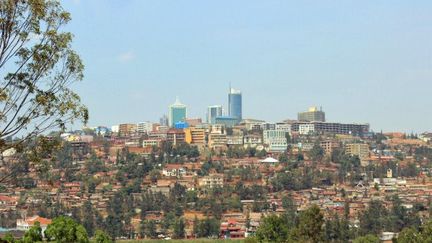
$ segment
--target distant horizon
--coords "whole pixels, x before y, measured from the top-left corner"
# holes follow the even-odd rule
[[[189,117],[201,117],[204,122],[206,109],[209,105],[220,104],[227,110],[227,88],[229,83],[243,93],[243,117],[260,119],[273,122],[296,118],[298,112],[305,110],[310,106],[322,106],[328,121],[346,123],[368,123],[374,131],[393,131],[421,133],[432,130],[432,122],[430,90],[432,90],[432,28],[428,23],[432,23],[432,1],[409,2],[397,0],[389,4],[374,1],[346,2],[323,1],[319,2],[259,1],[251,0],[206,2],[193,0],[188,2],[132,1],[75,0],[63,2],[64,8],[72,14],[72,20],[65,29],[74,33],[73,47],[82,58],[86,67],[84,81],[73,87],[90,110],[89,125],[95,126],[140,121],[158,121],[178,95],[188,107]]]

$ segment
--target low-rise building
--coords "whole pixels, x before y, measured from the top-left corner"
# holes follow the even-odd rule
[[[358,156],[360,158],[362,165],[366,165],[369,159],[369,152],[370,152],[368,144],[358,143],[351,143],[345,145],[345,149],[347,154],[354,155]]]
[[[167,141],[170,142],[174,145],[176,145],[180,143],[184,143],[185,141],[185,133],[183,130],[177,129],[170,129],[167,133]]]
[[[286,132],[282,130],[266,130],[264,131],[263,132],[263,136],[264,144],[268,146],[268,151],[273,152],[282,152],[286,150],[288,145],[287,143]]]
[[[35,216],[31,217],[23,219],[18,219],[17,222],[17,229],[23,231],[27,231],[32,227],[34,226],[36,222],[39,222],[42,232],[43,235],[49,224],[51,224],[52,220],[38,216]]]
[[[191,144],[193,144],[199,146],[204,146],[205,144],[205,139],[206,135],[205,133],[205,129],[201,128],[192,127],[184,129],[185,135],[185,139],[186,143]]]
[[[224,179],[223,174],[218,174],[214,173],[216,174],[211,174],[207,176],[205,176],[199,179],[199,186],[203,188],[208,188],[223,187],[223,181],[224,183],[223,177]]]
[[[243,136],[241,135],[232,135],[230,136],[226,136],[227,140],[227,144],[228,146],[237,145],[243,145]]]
[[[180,177],[186,175],[187,169],[186,171],[186,167],[181,164],[166,164],[162,171],[162,173],[164,176],[171,177]]]
[[[224,126],[220,125],[213,125],[211,128],[211,130],[208,137],[208,146],[213,149],[221,149],[226,148],[227,142],[227,137],[224,128]]]

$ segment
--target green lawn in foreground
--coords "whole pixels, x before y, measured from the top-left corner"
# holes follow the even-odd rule
[[[243,240],[233,240],[213,239],[192,239],[188,240],[184,239],[186,240],[139,240],[123,241],[119,241],[117,242],[128,243],[169,243],[185,243],[189,242],[198,243],[242,243],[245,241]]]

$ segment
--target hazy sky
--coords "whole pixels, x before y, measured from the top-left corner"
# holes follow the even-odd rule
[[[298,111],[306,110],[311,105],[322,106],[329,121],[370,123],[373,130],[432,131],[432,1],[396,1],[339,1],[237,0],[197,1],[131,0],[63,0],[64,7],[72,13],[72,21],[66,28],[75,34],[74,46],[86,64],[85,80],[75,86],[90,111],[90,125],[111,125],[124,122],[157,121],[161,115],[167,113],[168,105],[174,102],[177,95],[188,106],[189,117],[204,117],[208,105],[222,104],[226,108],[229,82],[243,93],[243,113],[245,118],[256,118],[275,121],[296,117]]]

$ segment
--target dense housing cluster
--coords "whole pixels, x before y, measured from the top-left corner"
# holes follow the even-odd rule
[[[40,144],[48,144],[57,148],[51,152],[36,155],[13,150],[5,152],[2,173],[16,169],[15,176],[0,186],[0,226],[18,234],[27,230],[40,218],[43,231],[55,217],[67,215],[83,225],[91,237],[98,228],[114,238],[195,238],[200,237],[239,238],[264,236],[260,226],[271,215],[292,219],[299,218],[313,206],[318,208],[327,228],[343,219],[348,228],[332,229],[338,233],[323,233],[325,240],[334,238],[353,239],[371,232],[384,239],[394,237],[405,227],[420,227],[429,217],[432,194],[432,181],[429,174],[432,163],[431,134],[376,133],[369,131],[369,125],[330,123],[323,121],[304,121],[290,120],[274,123],[251,119],[243,119],[233,124],[203,123],[198,119],[185,119],[170,126],[157,123],[119,124],[112,129],[98,127],[65,133],[55,133],[34,140],[34,151],[38,151]],[[387,221],[379,223],[373,214],[379,211]],[[296,222],[282,221],[293,228]]]

